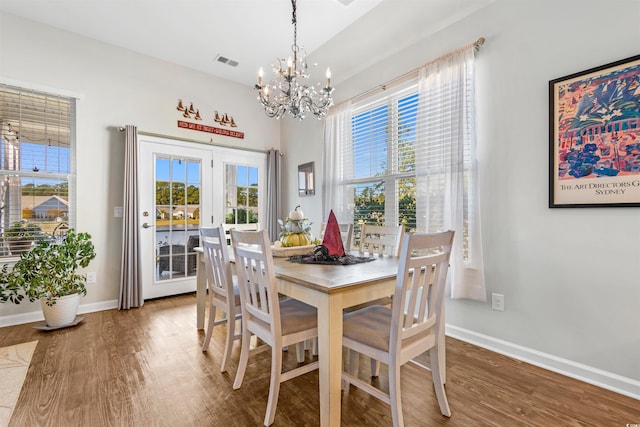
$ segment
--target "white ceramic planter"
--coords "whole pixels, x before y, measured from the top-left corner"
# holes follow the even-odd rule
[[[45,297],[40,300],[45,320],[48,326],[53,328],[63,326],[72,323],[76,316],[80,300],[80,294],[75,294],[64,296],[57,299],[55,304],[51,306],[47,305]]]

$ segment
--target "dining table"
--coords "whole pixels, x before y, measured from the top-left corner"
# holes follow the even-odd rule
[[[343,309],[388,296],[394,294],[399,258],[392,256],[373,256],[373,261],[346,265],[305,264],[291,261],[286,257],[274,257],[274,267],[279,293],[306,303],[317,308],[318,322],[318,354],[319,368],[320,426],[339,426],[341,421],[341,377],[343,369],[342,352],[343,318]],[[201,330],[204,326],[206,295],[206,277],[202,263],[198,261],[197,282],[197,327]],[[355,251],[353,256],[360,256]]]

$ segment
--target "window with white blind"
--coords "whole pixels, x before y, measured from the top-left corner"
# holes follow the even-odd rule
[[[12,86],[0,84],[0,120],[1,124],[0,141],[0,233],[1,239],[0,256],[16,256],[32,247],[38,240],[54,240],[63,236],[75,223],[74,213],[73,180],[75,169],[72,162],[75,142],[75,98],[49,94]]]
[[[452,155],[451,146],[471,139],[466,133],[473,131],[473,126],[452,124],[449,110],[456,101],[450,99],[450,86],[458,83],[444,84],[444,89],[419,94],[418,76],[353,105],[351,112],[351,140],[343,154],[351,175],[343,183],[353,195],[353,209],[355,244],[359,244],[359,231],[363,223],[392,226],[401,224],[410,232],[439,232],[451,227],[446,221],[447,209],[453,209],[451,186],[460,186],[462,203],[458,205],[460,211],[463,255],[467,260],[469,252],[469,198],[465,188],[472,184],[472,157],[469,143],[461,143]],[[460,172],[451,172],[457,168],[456,162],[461,164]],[[461,114],[461,120],[470,120]]]
[[[403,224],[408,231],[416,231],[416,176],[415,159],[416,125],[418,101],[417,87],[415,82],[407,87],[365,103],[355,105],[352,111],[351,130],[352,139],[351,148],[346,154],[348,162],[352,163],[352,179],[348,180],[353,192],[354,218],[354,227],[357,245],[361,224],[392,225]]]

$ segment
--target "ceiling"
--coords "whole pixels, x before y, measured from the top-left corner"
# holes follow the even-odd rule
[[[292,9],[290,0],[0,0],[0,11],[42,23],[246,85],[255,84],[258,67],[264,66],[266,76],[275,59],[289,56],[293,42]],[[358,72],[392,50],[398,50],[460,19],[495,0],[298,0],[297,5],[298,45],[305,47],[311,61],[318,61],[321,71],[314,73],[323,76],[326,67],[331,66],[334,84]],[[217,61],[218,54],[239,63],[234,67]],[[358,61],[353,60],[353,52],[358,52]]]

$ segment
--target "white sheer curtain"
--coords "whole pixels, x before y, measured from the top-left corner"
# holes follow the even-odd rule
[[[345,180],[353,177],[353,165],[344,159],[352,157],[344,155],[351,150],[351,102],[347,101],[332,109],[325,121],[324,134],[324,167],[323,174],[324,178],[323,199],[323,222],[328,218],[330,210],[333,210],[339,223],[353,223],[353,194],[352,187],[341,185]]]
[[[467,298],[486,302],[486,294],[481,243],[478,180],[476,153],[474,81],[474,46],[469,46],[452,53],[421,68],[419,74],[419,103],[417,115],[421,124],[417,130],[417,139],[423,142],[416,147],[416,213],[418,230],[432,232],[449,229],[455,230],[454,248],[451,257],[450,281],[452,298]]]

